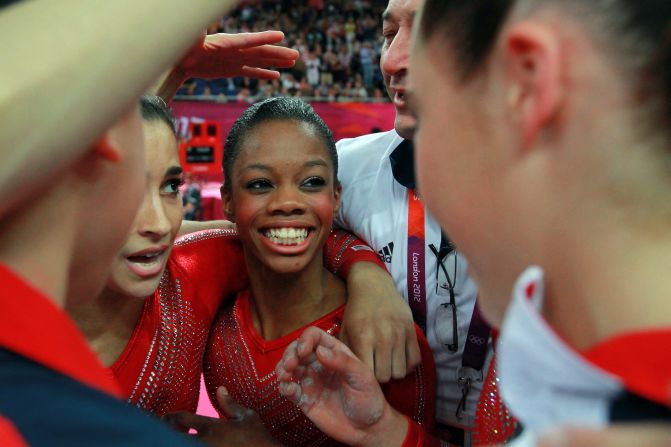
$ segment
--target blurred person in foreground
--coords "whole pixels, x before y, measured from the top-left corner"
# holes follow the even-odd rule
[[[620,445],[627,440],[647,445],[669,445],[669,425],[617,427],[598,433],[594,431],[614,424],[668,422],[671,418],[671,365],[663,347],[671,342],[671,303],[663,298],[671,288],[666,269],[671,262],[668,197],[671,187],[669,175],[670,63],[668,36],[671,7],[662,2],[517,0],[468,2],[428,0],[419,18],[412,64],[412,107],[420,123],[415,136],[420,187],[429,206],[470,260],[472,272],[480,287],[483,314],[501,330],[497,362],[503,399],[525,428],[514,445]],[[309,417],[328,423],[321,410],[348,409],[338,421],[342,441],[357,445],[439,445],[415,426],[406,424],[380,399],[369,372],[334,340],[310,329],[295,350],[287,353],[277,372],[287,379],[295,376],[295,365],[317,363],[307,370],[312,382],[284,382],[285,394],[299,399]],[[500,293],[512,289],[511,299]],[[459,192],[446,195],[443,188]]]
[[[15,3],[0,10],[0,38],[4,43],[0,51],[4,61],[11,61],[3,70],[0,104],[3,125],[0,140],[4,161],[0,173],[1,185],[14,184],[11,197],[4,191],[0,209],[0,298],[3,310],[0,316],[0,438],[5,446],[133,445],[197,445],[188,439],[143,416],[119,402],[120,388],[106,371],[62,308],[89,300],[100,291],[136,213],[145,186],[143,137],[136,99],[155,77],[188,49],[203,26],[233,3],[204,0],[197,9],[180,1],[147,1],[140,4],[123,0],[111,3],[85,0],[36,1]],[[27,23],[41,23],[29,35],[24,34]]]
[[[491,360],[490,328],[480,316],[476,305],[477,287],[469,275],[469,266],[463,254],[456,249],[431,212],[425,209],[422,190],[418,190],[413,159],[413,134],[416,121],[408,106],[406,95],[408,77],[411,72],[409,64],[412,21],[421,0],[390,0],[383,15],[383,43],[381,51],[380,66],[388,93],[395,110],[394,130],[339,141],[337,145],[341,169],[339,177],[342,187],[342,205],[336,220],[337,225],[353,232],[377,251],[393,277],[399,302],[423,330],[434,354],[437,380],[436,415],[437,428],[454,444],[470,445],[478,401]],[[373,369],[381,382],[405,376],[406,371],[414,367],[418,359],[415,338],[408,324],[406,339],[397,339],[391,350],[393,361],[390,368],[376,357],[355,349],[354,353]],[[351,337],[365,337],[365,333],[351,333]],[[450,191],[458,194],[458,188]]]

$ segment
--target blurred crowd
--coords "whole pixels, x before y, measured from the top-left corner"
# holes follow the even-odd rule
[[[179,97],[202,97],[219,101],[242,101],[253,102],[275,96],[298,96],[317,101],[388,101],[379,67],[380,48],[382,41],[381,17],[386,5],[385,0],[251,0],[243,3],[229,15],[209,27],[208,34],[223,32],[227,33],[250,32],[271,29],[281,30],[286,34],[284,45],[298,50],[301,56],[294,68],[282,71],[281,80],[267,81],[240,77],[236,78],[213,80],[191,79],[178,91]]]

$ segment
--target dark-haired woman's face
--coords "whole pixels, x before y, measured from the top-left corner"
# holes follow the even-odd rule
[[[143,125],[145,142],[146,174],[147,181],[143,200],[125,244],[115,260],[107,287],[124,295],[144,298],[154,293],[164,270],[175,238],[181,225],[183,209],[179,187],[182,181],[182,174],[175,135],[165,123],[158,121],[144,121]]]
[[[261,264],[278,273],[294,273],[302,270],[311,262],[322,263],[321,250],[330,232],[331,224],[339,203],[339,188],[334,188],[335,179],[330,155],[322,140],[309,125],[293,121],[271,121],[259,125],[246,134],[233,168],[230,193],[222,193],[227,214],[236,222],[240,238],[243,243],[248,262]]]

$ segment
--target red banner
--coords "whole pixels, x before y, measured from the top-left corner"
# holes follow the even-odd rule
[[[395,112],[392,104],[388,103],[313,103],[314,110],[322,117],[333,133],[335,140],[354,137],[378,131],[386,131],[393,127]],[[172,105],[175,115],[178,119],[178,128],[180,132],[188,127],[190,121],[214,120],[221,121],[224,140],[235,120],[250,105],[245,103],[218,103],[190,101],[175,101]]]

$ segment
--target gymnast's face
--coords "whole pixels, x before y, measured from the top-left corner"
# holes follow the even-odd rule
[[[182,169],[179,162],[177,143],[174,133],[164,122],[143,120],[146,164],[146,177],[147,181],[142,202],[124,246],[115,258],[111,276],[108,281],[107,287],[117,293],[140,298],[147,297],[155,291],[166,266],[173,243],[181,225],[182,217],[182,201],[179,187],[182,182]]]
[[[339,205],[340,190],[335,185],[334,168],[328,150],[319,136],[310,125],[292,120],[269,121],[258,125],[246,134],[233,168],[230,193],[222,189],[222,196],[227,215],[236,222],[240,238],[243,243],[248,266],[260,265],[277,273],[295,273],[301,271],[313,262],[322,263],[322,248],[329,234],[333,217]]]

